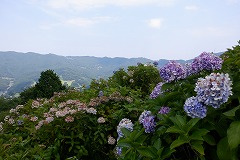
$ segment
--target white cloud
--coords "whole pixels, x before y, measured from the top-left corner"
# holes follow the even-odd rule
[[[195,11],[199,9],[198,8],[196,5],[187,5],[189,6],[185,6],[185,10]]]
[[[160,28],[162,26],[163,22],[163,20],[159,18],[152,18],[154,19],[150,19],[148,22],[148,25],[153,28]]]
[[[52,8],[61,9],[69,9],[82,10],[100,7],[104,7],[109,5],[118,6],[132,6],[147,5],[152,4],[162,6],[166,6],[174,4],[174,1],[176,0],[45,0],[47,5]]]

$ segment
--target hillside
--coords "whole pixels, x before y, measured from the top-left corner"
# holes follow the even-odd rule
[[[100,58],[101,57],[83,56],[61,56],[53,54],[47,54],[45,55],[31,52],[25,53],[10,51],[6,52],[0,52],[0,95],[14,95],[14,94],[22,91],[26,88],[32,85],[37,81],[39,77],[41,72],[50,69],[54,70],[60,77],[63,83],[65,83],[73,87],[80,87],[83,85],[89,85],[92,79],[107,78],[112,75],[112,73],[120,68],[126,68],[131,65],[134,66],[138,63],[153,63],[153,60],[148,59],[144,58],[123,58],[119,57],[113,58],[106,57]],[[169,61],[165,59],[160,59],[158,62],[158,67],[162,66]],[[187,61],[181,60],[176,60],[181,63],[185,63]]]
[[[88,85],[92,79],[106,78],[112,75],[113,71],[123,67],[124,68],[130,65],[136,65],[138,62],[143,63],[151,62],[153,61],[145,58],[112,58],[104,57],[102,58],[86,56],[61,56],[50,54],[45,55],[34,53],[26,53],[14,52],[11,51],[7,52],[0,52],[0,94],[12,94],[17,92],[21,92],[25,88],[33,84],[37,81],[39,77],[41,72],[45,70],[50,69],[54,70],[60,77],[63,81],[68,83],[75,87],[81,86],[82,84]]]

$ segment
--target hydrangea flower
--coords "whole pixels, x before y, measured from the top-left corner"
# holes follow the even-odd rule
[[[221,58],[211,53],[204,52],[199,55],[199,56],[195,58],[191,64],[192,68],[192,72],[195,73],[197,73],[203,70],[207,70],[209,71],[213,70],[217,70],[221,69],[223,61]]]
[[[100,90],[98,96],[98,97],[102,97],[104,95],[102,90]]]
[[[143,127],[145,128],[145,132],[147,133],[151,133],[155,131],[156,123],[154,120],[155,116],[148,116],[144,118],[143,121]]]
[[[164,83],[162,82],[159,83],[155,86],[157,87],[155,87],[150,95],[150,99],[155,99],[156,98],[161,94],[162,94],[161,88]]]
[[[193,118],[202,118],[206,117],[207,112],[207,108],[202,104],[204,103],[199,102],[197,98],[198,97],[193,97],[195,96],[188,98],[185,102],[184,106],[184,110],[187,114],[189,116]]]
[[[163,80],[167,82],[171,82],[176,80],[183,79],[186,77],[186,71],[184,67],[184,66],[179,63],[178,63],[175,61],[169,61],[167,64],[160,69],[160,76]]]
[[[158,113],[161,114],[168,114],[169,113],[171,109],[170,108],[166,106],[167,107],[164,106],[162,107],[161,107]]]
[[[0,133],[3,129],[3,122],[0,122]]]
[[[115,144],[116,140],[111,136],[109,136],[108,139],[108,144],[113,145]]]
[[[204,103],[205,105],[209,105],[213,107],[214,108],[219,108],[221,104],[226,103],[230,95],[232,95],[232,90],[231,92],[232,86],[231,88],[232,82],[230,79],[228,74],[218,73],[211,73],[210,75],[205,77],[205,79],[201,78],[199,78],[196,84],[195,90],[197,93],[197,95],[198,101]]]
[[[139,117],[139,123],[142,124],[144,120],[144,118],[148,117],[148,116],[152,115],[151,111],[148,111],[144,110]]]
[[[23,120],[17,120],[17,124],[20,125],[22,125],[24,123]]]
[[[98,123],[105,123],[105,121],[104,117],[99,117],[97,120]]]
[[[67,123],[72,122],[74,121],[74,117],[70,116],[67,116],[65,119],[65,120]]]
[[[121,130],[121,128],[125,128],[129,130],[129,131],[133,131],[133,123],[131,122],[132,121],[126,118],[125,118],[123,119],[119,122],[119,123],[117,127],[117,131],[119,138],[124,136],[124,135]]]

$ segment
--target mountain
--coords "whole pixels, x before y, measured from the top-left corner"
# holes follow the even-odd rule
[[[75,87],[81,86],[82,84],[88,85],[92,79],[107,78],[112,75],[113,71],[122,68],[126,68],[131,65],[135,65],[140,62],[141,63],[145,63],[153,61],[145,58],[111,58],[105,57],[101,58],[88,56],[60,56],[52,54],[43,55],[41,54],[29,52],[30,53],[23,53],[17,52],[10,51],[6,52],[0,52],[0,94],[12,94],[23,91],[26,88],[34,84],[39,78],[41,72],[50,69],[54,70],[60,77],[64,82],[70,84]]]
[[[129,66],[137,65],[137,63],[153,63],[153,60],[148,59],[144,58],[124,58],[118,57],[114,58],[104,57],[103,58],[88,56],[61,56],[53,54],[47,54],[45,55],[31,52],[25,53],[10,51],[6,52],[0,52],[0,95],[13,95],[16,93],[20,92],[29,87],[38,81],[41,72],[50,69],[54,70],[59,76],[62,81],[70,86],[77,87],[84,85],[89,85],[92,79],[106,78],[110,77],[114,73],[112,72],[121,68],[125,68],[125,69]],[[158,62],[160,68],[169,61],[165,59],[160,59]],[[178,62],[183,63],[188,62],[183,60],[178,60]]]

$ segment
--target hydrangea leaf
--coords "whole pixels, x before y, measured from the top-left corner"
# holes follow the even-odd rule
[[[228,111],[223,113],[224,115],[230,117],[234,117],[235,116],[235,112],[240,108],[240,106],[238,106]]]
[[[240,135],[239,137],[240,129],[240,121],[235,121],[233,122],[232,122],[228,130],[227,129],[227,134],[229,146],[231,149],[236,148],[240,143]]]

